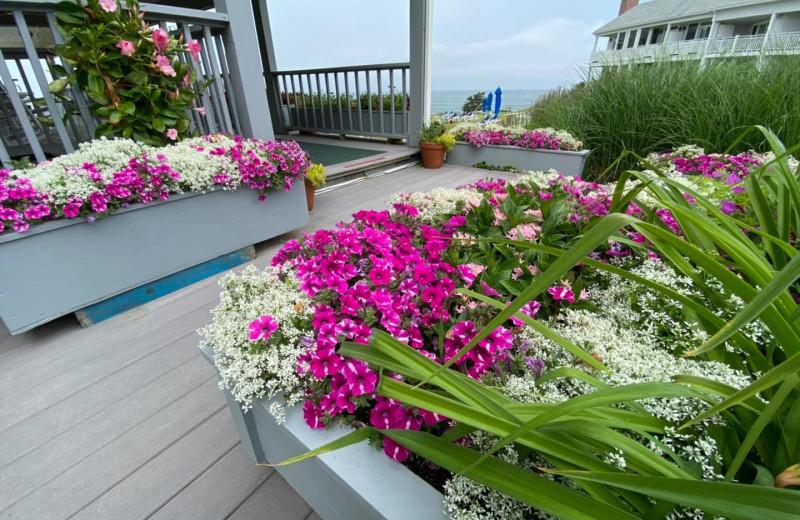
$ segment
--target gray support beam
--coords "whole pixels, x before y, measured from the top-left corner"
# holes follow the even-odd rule
[[[253,65],[260,62],[258,40],[253,19],[253,12],[249,3],[238,0],[215,0],[214,4],[217,12],[226,14],[229,18],[229,25],[224,35],[226,54],[228,61],[232,89],[237,103],[236,109],[241,123],[241,131],[244,137],[249,137],[272,140],[274,136],[262,67]]]
[[[418,129],[430,119],[431,85],[431,67],[433,16],[433,0],[410,0],[410,74],[410,123],[408,145],[415,148],[418,142],[417,135]]]
[[[282,103],[280,95],[280,86],[274,72],[278,72],[266,0],[251,0],[255,20],[262,66],[266,83],[267,97],[274,131],[279,134],[286,134],[282,119]],[[288,105],[288,91],[287,94],[287,107]]]

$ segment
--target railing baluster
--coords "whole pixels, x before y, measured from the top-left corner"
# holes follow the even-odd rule
[[[213,95],[212,99],[213,113],[215,120],[215,124],[221,133],[226,131],[224,118],[223,117],[221,103],[225,101],[221,99],[222,97],[216,76],[210,62],[211,58],[207,41],[203,37],[203,43],[201,47],[200,57],[206,77],[215,78],[215,79],[209,88],[212,89]]]
[[[408,120],[408,112],[407,83],[407,71],[408,69],[404,67],[402,70],[402,112],[403,134],[407,136],[409,135]]]
[[[349,90],[349,72],[345,70],[344,75],[345,87],[345,91],[347,106],[349,124],[348,129],[353,130],[354,128],[352,118],[352,107]]]
[[[395,113],[395,103],[394,80],[394,73],[395,69],[389,69],[389,85],[390,93],[391,129],[392,135],[396,134]]]
[[[380,130],[381,134],[385,133],[384,130],[384,117],[383,100],[382,79],[381,75],[383,70],[379,69],[377,71],[377,83],[379,111],[380,125]]]
[[[237,106],[235,94],[234,90],[230,86],[231,84],[227,58],[224,47],[224,43],[221,33],[214,38],[217,54],[219,58],[225,86],[225,91],[229,99],[229,112],[232,117],[234,126],[233,133],[236,134],[241,134],[241,126],[238,112],[235,107]]]
[[[206,76],[207,68],[204,69],[199,63],[192,63],[191,66],[195,72],[196,76],[195,87],[195,91],[200,93],[200,97],[202,100],[202,105],[205,109],[206,115],[203,122],[208,130],[208,133],[212,134],[217,133],[217,129],[210,97],[208,93],[208,89],[200,89],[201,85],[206,81]],[[183,23],[182,28],[184,35],[184,40],[187,42],[193,40],[188,23]],[[205,134],[205,128],[200,132]]]
[[[295,115],[295,128],[299,130],[300,126],[301,128],[300,122],[299,105],[296,93],[296,89],[294,79],[294,74],[290,75],[290,79],[292,87],[292,98],[294,99]]]
[[[3,167],[7,169],[13,169],[13,165],[9,154],[2,139],[0,139],[0,163],[2,163]]]
[[[303,76],[298,74],[298,84],[300,91],[301,98],[303,106],[304,122],[301,126],[306,128],[310,126],[309,123],[310,120],[308,114],[308,109],[305,98],[305,93],[303,87]]]
[[[18,10],[13,10],[13,17],[36,78],[41,88],[44,99],[49,110],[63,149],[67,153],[74,151],[74,147],[63,123],[59,109],[52,95],[47,87],[48,83],[37,52],[34,45],[23,13]]]
[[[26,93],[33,106],[32,108],[37,118],[45,117],[44,112],[41,107],[34,102],[35,97],[33,91],[29,82],[27,73],[24,70],[20,58],[15,58],[14,60],[25,88]],[[47,126],[42,123],[42,129],[49,146],[53,144],[53,138]]]
[[[280,76],[283,86],[283,91],[286,97],[286,107],[285,116],[289,121],[284,121],[283,118],[284,118],[283,103],[280,104],[281,110],[281,119],[284,127],[289,127],[294,125],[287,124],[291,120],[291,100],[294,99],[294,95],[292,92],[291,97],[287,87],[286,75],[282,74]]]
[[[325,109],[322,103],[321,88],[320,84],[319,73],[315,73],[316,80],[317,92],[317,96],[319,103],[320,112],[321,118],[321,126],[324,130],[325,126]]]
[[[344,121],[342,107],[342,101],[340,92],[339,81],[339,73],[334,71],[334,81],[336,96],[337,103],[339,116],[339,128],[343,129],[344,125]],[[344,138],[344,132],[340,135]],[[348,103],[349,106],[349,100]]]
[[[32,151],[37,162],[46,161],[46,157],[36,134],[24,106],[14,85],[13,79],[7,66],[2,50],[0,50],[0,79],[6,87],[7,94]],[[13,124],[9,114],[9,121]],[[25,144],[20,141],[20,145]]]
[[[216,79],[213,84],[219,96],[219,105],[222,118],[221,124],[224,124],[228,133],[233,133],[233,128],[229,112],[228,114],[227,89],[227,83],[220,84],[222,79],[217,61],[218,56],[216,56],[211,52],[216,49],[212,35],[209,26],[205,25],[203,29],[205,44],[208,54],[208,58],[211,63],[212,71]]]
[[[359,84],[359,70],[354,71],[355,79],[355,84],[357,104],[358,114],[358,121],[359,131],[363,132],[363,121],[361,103],[361,96]]]
[[[332,130],[336,128],[336,126],[334,123],[334,109],[331,103],[330,90],[329,77],[329,73],[325,72],[324,74],[326,90],[326,95],[328,106],[328,110],[330,114],[330,127]]]
[[[309,96],[312,109],[312,113],[313,127],[317,127],[317,118],[315,104],[316,104],[313,93],[313,84],[311,80],[311,73],[306,73],[306,79],[309,91]]]
[[[370,71],[368,68],[365,72],[366,79],[367,99],[367,107],[369,123],[369,129],[370,133],[374,133],[374,127],[372,113],[372,101],[371,94],[370,75]]]

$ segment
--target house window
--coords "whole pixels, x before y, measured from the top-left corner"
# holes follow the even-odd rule
[[[618,50],[622,49],[624,45],[626,33],[622,32],[617,35],[616,48]]]
[[[640,33],[638,44],[638,46],[643,46],[647,44],[648,39],[648,35],[651,30],[651,29],[647,28],[649,29],[642,29]]]
[[[768,26],[768,22],[762,22],[764,23],[754,24],[751,31],[751,35],[757,35],[766,34]]]
[[[626,47],[628,48],[632,48],[636,42],[636,31],[630,31],[629,34]]]
[[[687,40],[691,40],[695,39],[696,33],[697,35],[698,24],[690,24],[687,29],[686,34],[684,39]]]
[[[702,40],[708,39],[710,35],[711,29],[711,23],[702,23],[699,27],[695,39]]]
[[[650,44],[654,44],[658,43],[659,38],[664,31],[663,29],[659,28],[654,28],[651,30],[650,37]]]

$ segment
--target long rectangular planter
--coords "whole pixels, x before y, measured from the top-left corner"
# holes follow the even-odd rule
[[[405,137],[408,133],[408,115],[396,110],[393,116],[389,109],[382,112],[373,109],[371,115],[367,109],[361,109],[360,115],[358,109],[354,109],[349,112],[343,108],[340,116],[338,108],[330,109],[305,109],[301,107],[296,111],[294,107],[284,107],[284,119],[287,125],[300,130],[312,130],[331,133],[369,135],[383,135],[397,137]],[[394,119],[394,129],[391,127]],[[370,128],[370,119],[373,123]],[[380,126],[383,120],[383,127]]]
[[[222,190],[173,196],[169,200],[135,205],[120,210],[111,216],[89,223],[85,219],[57,220],[40,224],[21,234],[6,232],[0,238],[0,316],[12,334],[21,333],[51,320],[128,290],[297,228],[308,221],[303,183],[298,183],[291,191],[269,193],[265,201],[257,201],[257,192],[247,188],[230,191]]]
[[[483,162],[492,166],[510,166],[523,171],[545,171],[552,169],[569,176],[578,176],[582,174],[586,159],[590,152],[590,150],[574,151],[531,149],[502,145],[486,145],[478,147],[470,143],[457,142],[454,147],[446,156],[446,162],[454,165],[471,166]]]
[[[323,520],[371,520],[375,519],[404,520],[443,520],[447,518],[444,511],[442,494],[401,464],[393,461],[365,441],[358,444],[297,463],[275,468]],[[285,423],[279,424],[268,411],[270,400],[257,400],[250,411],[244,413],[229,391],[224,390],[231,414],[243,445],[255,462],[277,463],[299,455],[335,440],[352,431],[350,427],[339,427],[327,430],[312,430],[305,424],[301,407],[296,406],[287,410]],[[213,352],[204,346],[200,351],[213,366]]]

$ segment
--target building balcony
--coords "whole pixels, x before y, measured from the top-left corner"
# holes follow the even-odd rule
[[[791,32],[766,35],[735,36],[708,40],[699,40],[681,41],[647,45],[617,50],[613,49],[593,52],[590,57],[590,66],[609,66],[638,62],[650,62],[660,59],[669,59],[676,60],[727,57],[756,56],[760,54],[771,55],[777,55],[800,54],[800,32]]]

